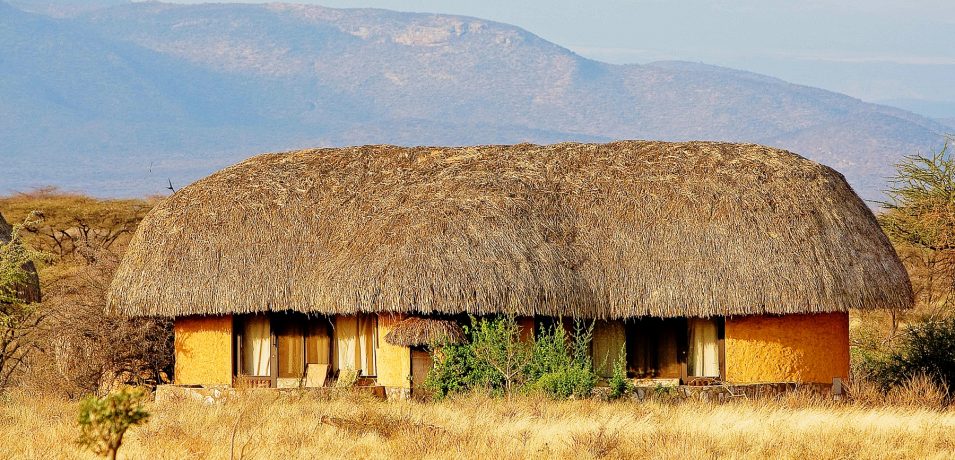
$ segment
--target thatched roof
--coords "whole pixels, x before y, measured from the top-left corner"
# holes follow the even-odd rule
[[[332,314],[364,312],[459,313],[507,313],[615,318],[635,316],[695,316],[844,311],[850,308],[906,308],[912,306],[912,289],[902,264],[868,208],[838,172],[788,152],[756,145],[705,142],[677,143],[627,141],[605,144],[512,145],[451,148],[376,146],[309,150],[256,156],[185,187],[152,209],[136,232],[111,287],[110,304],[125,314],[170,316],[288,310]]]
[[[20,284],[13,286],[13,291],[7,291],[6,297],[8,300],[12,297],[17,298],[25,302],[39,302],[41,299],[41,295],[38,275],[34,264],[31,261],[22,267],[27,271],[28,281],[24,284]],[[10,242],[12,234],[13,228],[0,213],[0,244],[5,244]],[[15,291],[15,296],[12,292]]]
[[[464,339],[464,331],[458,323],[452,320],[433,318],[410,317],[398,322],[385,337],[385,341],[393,345],[410,347],[415,346],[438,346],[451,343],[461,343]]]

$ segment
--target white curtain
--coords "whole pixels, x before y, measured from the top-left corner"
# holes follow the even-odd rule
[[[312,318],[307,329],[306,342],[306,364],[330,364],[330,359],[332,343],[327,320],[323,318]]]
[[[271,344],[270,323],[268,317],[261,315],[248,317],[244,323],[242,350],[242,366],[243,374],[254,376],[271,376],[270,366]]]
[[[349,368],[360,371],[360,375],[367,376],[376,375],[375,349],[377,344],[377,318],[373,315],[361,315],[357,316],[340,316],[336,317],[334,334],[336,351],[335,355],[336,361],[335,366],[337,370]]]
[[[358,359],[358,368],[361,369],[361,376],[377,375],[375,353],[377,346],[377,317],[374,315],[359,315],[357,319],[358,339],[357,347]]]
[[[716,321],[712,319],[692,318],[689,324],[689,346],[688,375],[695,377],[720,377],[720,370],[717,327]]]

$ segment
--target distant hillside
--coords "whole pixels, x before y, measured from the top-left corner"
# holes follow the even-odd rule
[[[0,179],[0,192],[50,184],[100,195],[138,195],[163,192],[168,177],[177,187],[254,153],[311,146],[374,143],[459,145],[463,144],[651,139],[679,140],[702,139],[758,142],[789,149],[839,169],[868,198],[877,197],[894,161],[902,155],[938,146],[945,128],[941,123],[904,111],[747,72],[679,61],[620,66],[591,61],[516,27],[473,18],[364,9],[344,10],[313,6],[225,4],[174,5],[149,2],[71,11],[59,18],[28,13],[0,3],[0,65],[11,70],[0,81],[0,139],[10,172]]]

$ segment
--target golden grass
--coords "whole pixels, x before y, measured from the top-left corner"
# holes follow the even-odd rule
[[[820,458],[923,459],[955,457],[955,412],[912,407],[866,407],[861,405],[826,403],[796,395],[779,401],[741,401],[728,404],[644,402],[604,402],[596,400],[558,402],[532,397],[516,397],[509,401],[474,395],[436,403],[386,402],[357,395],[331,397],[296,392],[290,393],[244,394],[234,401],[209,406],[187,399],[150,406],[153,416],[147,425],[132,429],[120,454],[121,458],[189,459],[272,458],[477,458],[500,459],[549,458],[653,458],[672,459],[752,458],[813,459]],[[77,433],[74,423],[76,403],[55,399],[12,395],[0,405],[0,458],[94,458],[71,444]]]

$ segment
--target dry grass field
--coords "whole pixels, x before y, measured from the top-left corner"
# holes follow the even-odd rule
[[[528,458],[652,458],[656,459],[771,458],[794,459],[848,458],[895,459],[900,458],[955,459],[955,411],[904,405],[875,406],[826,402],[797,395],[777,401],[740,401],[722,404],[700,402],[556,401],[532,397],[516,397],[510,401],[474,395],[434,403],[386,402],[354,394],[331,396],[296,392],[243,395],[224,404],[206,405],[188,399],[149,406],[153,416],[146,425],[131,429],[119,458],[160,459],[387,458],[391,459],[440,458],[521,459]],[[0,405],[0,458],[95,458],[74,445],[76,402],[11,394]]]

